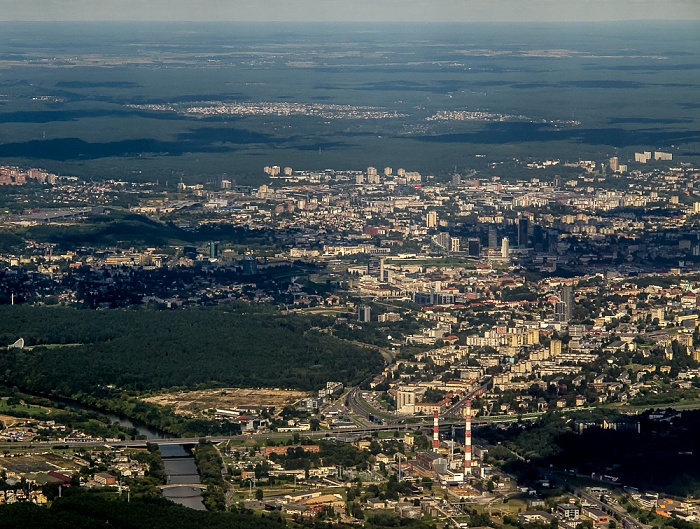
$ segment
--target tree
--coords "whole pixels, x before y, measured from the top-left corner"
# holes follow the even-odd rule
[[[257,501],[262,501],[264,497],[264,492],[261,488],[257,488],[255,493]]]

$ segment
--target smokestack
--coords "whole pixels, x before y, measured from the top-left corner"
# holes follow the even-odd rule
[[[465,405],[465,435],[464,458],[464,469],[465,477],[471,474],[471,463],[472,459],[471,448],[471,400],[467,399]]]
[[[437,452],[439,445],[439,432],[438,411],[434,409],[433,420],[434,418],[433,431],[433,451]]]

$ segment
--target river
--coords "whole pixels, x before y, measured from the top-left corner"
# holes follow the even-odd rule
[[[135,430],[139,436],[143,436],[150,440],[154,440],[168,438],[172,438],[173,435],[149,426],[144,423],[130,419],[126,416],[106,411],[65,398],[45,395],[35,393],[22,389],[22,392],[32,396],[47,399],[53,402],[64,405],[65,407],[77,410],[93,412],[100,414],[108,418],[112,423],[116,423],[126,428]]]
[[[167,488],[163,490],[163,497],[181,505],[198,510],[206,510],[201,495],[201,489],[186,485],[201,483],[194,459],[189,449],[184,445],[161,445],[160,449],[168,484],[176,485],[183,484],[182,486]],[[113,423],[117,423],[123,427],[135,430],[137,434],[153,441],[173,437],[166,432],[151,427],[141,422],[132,420],[125,416],[101,410],[69,399],[32,394],[37,397],[48,398],[54,402],[59,403],[76,410],[95,412],[105,416]]]
[[[189,450],[184,445],[161,445],[160,449],[168,485],[175,485],[182,484],[182,486],[170,487],[163,490],[163,497],[181,505],[197,510],[206,510],[201,495],[201,489],[189,486],[188,485],[201,483],[194,459]]]
[[[122,415],[109,412],[68,399],[55,397],[47,397],[52,401],[63,404],[67,407],[77,410],[88,411],[98,413],[108,418],[112,423],[116,423],[123,427],[130,429],[134,429],[139,436],[144,436],[149,440],[155,440],[174,437],[166,432],[153,428],[141,422],[134,420]]]

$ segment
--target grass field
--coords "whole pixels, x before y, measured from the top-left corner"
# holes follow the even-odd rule
[[[8,399],[3,397],[0,401],[0,414],[12,416],[17,413],[26,414],[30,416],[34,414],[41,413],[45,413],[51,409],[37,406],[22,404],[8,405]]]

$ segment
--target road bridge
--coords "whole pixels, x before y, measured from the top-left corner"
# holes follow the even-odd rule
[[[185,484],[170,484],[160,485],[160,489],[162,490],[180,487],[190,487],[190,488],[203,490],[207,488],[207,485],[199,483],[189,483]],[[200,495],[199,491],[196,495]]]

